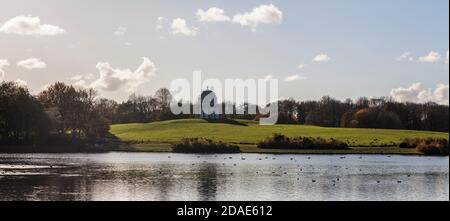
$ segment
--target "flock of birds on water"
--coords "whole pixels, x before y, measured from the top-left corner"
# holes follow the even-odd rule
[[[300,177],[302,173],[307,171],[302,168],[298,161],[293,158],[289,158],[291,162],[297,163],[297,180],[300,181]],[[341,180],[341,177],[336,177],[331,180],[331,184],[334,188]],[[278,172],[272,171],[271,174],[276,176],[277,175],[288,175],[289,173],[285,171],[283,172]],[[256,157],[257,161],[266,161],[270,160],[269,156],[257,158]],[[350,168],[348,167],[338,166],[334,166],[335,169],[344,169],[349,172]],[[320,171],[323,169],[318,168],[314,168],[314,165],[309,165],[309,172],[316,169]],[[224,158],[224,160],[236,160],[232,156]],[[0,170],[0,176],[5,175],[5,170]],[[338,159],[343,160],[347,159],[347,156],[342,156]],[[248,159],[242,156],[240,161],[245,161]],[[402,184],[404,181],[400,180],[396,180],[398,184]],[[312,179],[311,182],[316,183],[319,181],[316,179]],[[377,180],[376,183],[381,185],[382,181],[381,180]],[[237,167],[239,163],[233,163],[232,166]],[[254,173],[260,175],[264,173],[257,171]],[[279,167],[280,170],[287,169],[282,166]],[[272,157],[271,160],[277,160],[277,157]],[[55,167],[52,165],[47,168],[53,169]],[[311,161],[312,157],[310,156],[306,158]],[[363,173],[363,169],[359,169],[359,172]],[[169,155],[168,158],[172,160],[172,156]],[[160,169],[159,174],[164,174]],[[407,174],[408,179],[412,174]],[[197,159],[201,159],[201,156],[197,156]],[[358,158],[361,160],[364,158],[362,156]],[[192,166],[196,166],[196,164],[192,162]],[[226,162],[221,165],[226,166]],[[218,155],[215,155],[215,158],[218,158]],[[206,160],[202,163],[208,163]],[[234,173],[230,173],[229,175],[234,175]],[[391,155],[386,157],[391,158]],[[10,171],[14,174],[16,172]],[[19,167],[15,169],[21,169]],[[14,168],[9,168],[14,170]]]
[[[337,183],[341,181],[341,177],[335,177],[337,178],[331,180],[332,186],[336,187]],[[303,171],[304,173],[303,169],[300,164],[297,164],[298,170],[297,175],[300,176]],[[335,166],[334,166],[334,168],[339,169],[344,169],[347,171],[351,169],[349,167]],[[267,156],[263,158],[257,158],[258,161],[270,160],[268,156]],[[338,159],[343,160],[347,159],[347,157],[346,156],[342,156]],[[226,157],[228,158],[224,158],[224,160],[232,160],[235,158],[231,157]],[[316,179],[312,179],[311,181],[312,183],[316,183],[319,181]],[[405,181],[400,180],[397,180],[397,184],[401,184]],[[293,162],[298,163],[298,161],[293,158],[290,158],[290,161],[295,161]],[[246,161],[247,159],[248,158],[242,157],[241,156],[241,161]],[[376,181],[377,184],[381,184],[383,182],[379,180]],[[233,167],[237,167],[238,165],[237,163],[233,163]],[[315,168],[311,165],[309,165],[310,169],[314,170]],[[277,173],[278,172],[272,171],[272,175],[276,175]],[[413,175],[407,173],[407,177],[409,178]],[[288,172],[284,172],[281,174],[288,175]],[[277,160],[277,158],[273,156],[272,160]],[[310,160],[313,158],[309,156],[307,159]],[[387,158],[391,158],[393,156],[388,155]],[[199,160],[202,156],[196,156]],[[361,161],[363,158],[361,155],[359,158]],[[359,172],[363,172],[363,169],[359,169]],[[261,174],[258,170],[255,174]],[[172,159],[172,156],[168,156],[169,159]],[[207,161],[203,161],[202,163],[208,163]],[[194,164],[193,162],[192,166],[196,166],[195,162]],[[282,165],[281,167],[280,165],[279,169],[283,169]],[[221,165],[226,166],[225,162]],[[297,177],[298,182],[301,178]],[[217,154],[214,158],[218,158]],[[320,171],[322,169],[318,168],[316,168]],[[230,173],[230,175],[234,175],[234,173]],[[159,174],[162,174],[161,170]]]

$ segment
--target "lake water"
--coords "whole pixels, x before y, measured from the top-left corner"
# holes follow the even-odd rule
[[[383,201],[410,200],[449,200],[449,157],[380,156],[360,155],[341,156],[337,155],[270,155],[248,154],[226,155],[194,155],[139,153],[108,153],[106,154],[45,154],[37,155],[15,154],[0,154],[0,200],[54,200],[101,201],[120,200],[171,201],[202,200],[213,201],[218,200],[293,201],[317,201],[330,200],[347,201],[360,200]]]

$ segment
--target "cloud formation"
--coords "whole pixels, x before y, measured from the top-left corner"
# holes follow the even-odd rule
[[[307,66],[304,64],[299,64],[297,67],[297,69],[303,69]]]
[[[177,35],[183,35],[191,37],[193,37],[197,35],[198,29],[194,27],[189,27],[187,24],[186,20],[179,18],[175,19],[174,19],[171,26],[172,32],[172,34]]]
[[[5,77],[5,73],[4,68],[8,66],[9,66],[9,64],[8,60],[4,59],[0,59],[0,81],[2,81]]]
[[[321,55],[317,55],[313,60],[315,62],[326,62],[331,60],[331,57],[329,55],[325,54],[319,54]]]
[[[196,15],[198,20],[202,22],[226,22],[231,21],[231,18],[227,16],[226,15],[224,10],[216,7],[212,7],[205,11],[201,9],[198,10]]]
[[[124,36],[126,33],[128,29],[129,28],[125,27],[121,26],[122,27],[118,27],[114,33],[115,36]]]
[[[66,33],[65,30],[57,26],[46,24],[41,24],[41,21],[39,17],[35,17],[20,15],[9,20],[0,27],[0,33],[12,34],[23,35],[48,36],[54,36],[64,34]]]
[[[95,79],[92,74],[84,75],[77,75],[72,78],[75,86],[86,87],[90,87],[98,90],[110,92],[123,91],[134,92],[143,84],[149,82],[151,77],[154,76],[157,69],[154,63],[148,58],[144,57],[141,65],[134,71],[127,69],[124,70],[112,67],[109,63],[105,62],[99,62],[96,66],[99,72],[99,78]],[[88,83],[89,80],[92,83]]]
[[[421,57],[419,57],[418,62],[425,63],[432,63],[439,62],[442,58],[441,54],[440,54],[437,52],[431,51],[428,55]]]
[[[406,52],[396,58],[396,60],[400,62],[405,61],[411,62],[426,63],[439,63],[443,61],[446,64],[448,64],[449,58],[449,52],[448,49],[444,56],[438,52],[432,51],[426,55],[420,57],[416,59],[413,52]]]
[[[434,89],[425,89],[422,85],[422,83],[416,83],[407,88],[399,88],[391,90],[391,95],[394,100],[401,102],[412,102],[419,103],[434,102],[440,104],[449,105],[449,84],[445,85],[446,84],[440,84]]]
[[[30,70],[39,69],[44,69],[47,67],[46,63],[36,58],[30,58],[28,59],[17,62],[17,66],[20,67]]]
[[[156,21],[157,24],[155,28],[156,31],[160,31],[164,29],[164,24],[166,20],[165,17],[161,16],[160,15],[157,19],[157,23]]]
[[[235,23],[239,24],[242,26],[247,26],[252,28],[252,31],[256,31],[257,27],[261,24],[281,24],[283,19],[283,15],[282,11],[278,9],[278,8],[271,4],[272,5],[262,5],[257,7],[252,10],[252,12],[247,12],[242,14],[238,14],[234,16],[232,22]]]
[[[293,76],[289,76],[284,79],[286,82],[290,82],[302,80],[306,80],[307,78],[303,76],[297,75],[291,75]]]
[[[411,52],[406,52],[396,58],[397,61],[402,62],[400,61],[405,61],[414,62],[415,58],[414,59],[414,54]]]

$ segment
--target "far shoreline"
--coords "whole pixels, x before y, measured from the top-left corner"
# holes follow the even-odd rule
[[[397,146],[375,147],[349,147],[349,149],[343,150],[338,150],[326,149],[322,150],[306,149],[302,150],[284,149],[262,149],[258,148],[256,144],[237,144],[243,154],[263,154],[286,155],[398,155],[421,156],[426,156],[426,154],[419,152],[415,149],[404,149]],[[116,152],[151,153],[174,153],[171,148],[172,142],[150,142],[148,143],[125,143],[121,145],[117,148]]]
[[[371,155],[369,156],[378,155],[382,155],[386,156],[390,155],[399,156],[409,156],[440,157],[449,157],[447,156],[441,156],[427,155],[419,152],[414,149],[403,149],[399,147],[351,147],[347,150],[310,150],[268,149],[261,150],[254,145],[240,145],[241,153],[227,154],[225,155],[253,154],[282,155]],[[142,153],[179,154],[181,153],[176,153],[171,150],[170,145],[140,144],[126,144],[119,147],[108,150],[103,149],[101,150],[91,150],[69,151],[33,151],[24,149],[20,150],[16,150],[0,151],[0,154],[94,154],[117,153]],[[186,155],[216,155],[221,153],[211,153],[207,154],[203,153],[184,154]]]
[[[167,153],[178,154],[171,148],[175,142],[169,141],[138,142],[126,141],[115,139],[107,139],[97,143],[85,143],[82,145],[69,145],[71,144],[49,145],[42,144],[34,145],[0,145],[0,154],[99,154],[115,152],[124,153]],[[398,145],[374,146],[351,146],[347,149],[266,149],[258,148],[257,144],[249,143],[230,143],[238,146],[241,152],[233,154],[258,154],[281,155],[388,155],[411,156],[425,156],[448,157],[448,155],[430,155],[420,152],[415,148],[402,148]],[[212,155],[221,154],[223,153],[191,153],[201,155]],[[70,147],[65,149],[60,147]]]
[[[305,153],[286,152],[282,153],[272,152],[252,152],[230,153],[179,153],[159,151],[129,151],[114,150],[110,151],[106,151],[84,152],[0,152],[0,155],[7,155],[28,154],[33,155],[52,154],[56,155],[75,154],[97,154],[120,153],[131,153],[154,154],[167,154],[190,155],[200,155],[204,156],[209,155],[244,155],[242,154],[251,155],[278,155],[280,156],[285,155],[306,156],[310,155],[315,156],[386,156],[425,157],[435,157],[444,158],[449,156],[430,155],[426,155],[421,153],[362,153],[354,152],[344,153],[322,152],[316,152],[312,151]]]

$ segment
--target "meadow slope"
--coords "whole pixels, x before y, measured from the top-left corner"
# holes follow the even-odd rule
[[[304,125],[285,125],[263,126],[254,121],[239,121],[228,123],[209,123],[204,120],[196,119],[188,119],[186,120],[176,120],[159,122],[144,124],[129,124],[113,125],[111,128],[111,133],[121,140],[129,144],[123,147],[123,150],[136,151],[144,151],[159,152],[170,151],[170,144],[178,141],[183,138],[201,137],[230,143],[239,144],[244,152],[287,153],[344,153],[341,151],[298,151],[274,150],[261,150],[255,147],[258,142],[275,133],[280,133],[290,137],[299,136],[321,137],[326,138],[333,138],[348,142],[353,150],[345,153],[417,154],[416,150],[402,150],[396,146],[405,138],[421,137],[448,138],[449,133],[419,131],[399,130],[371,129],[341,128],[328,128]]]

